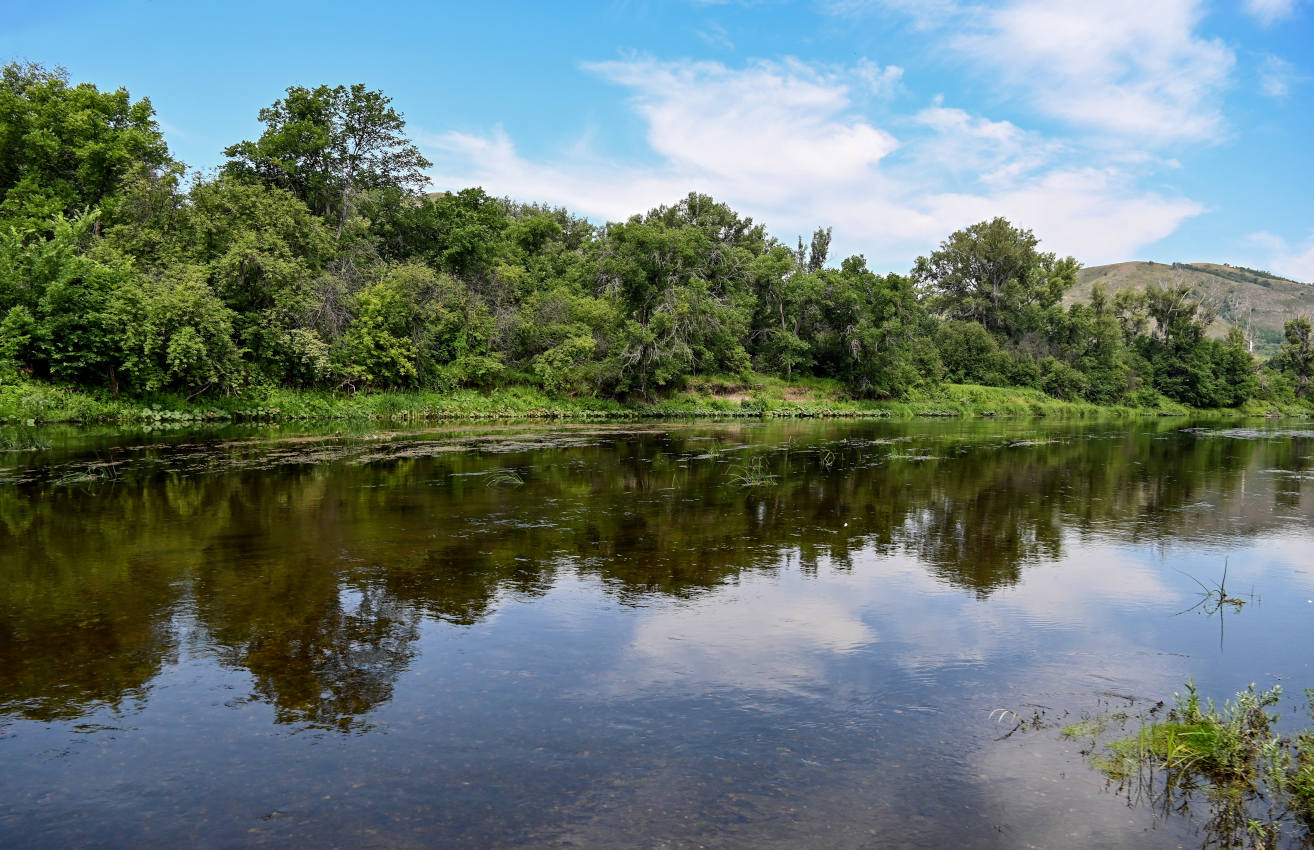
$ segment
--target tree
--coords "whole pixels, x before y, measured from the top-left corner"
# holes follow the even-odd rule
[[[232,312],[223,305],[205,280],[205,268],[193,265],[182,265],[171,269],[161,278],[134,277],[116,291],[108,302],[107,317],[119,343],[122,374],[132,389],[150,391],[177,389],[193,392],[209,389],[228,390],[240,379],[242,368],[239,350],[233,341]]]
[[[1137,337],[1136,342],[1141,354],[1152,364],[1155,388],[1169,398],[1198,407],[1216,407],[1227,403],[1230,395],[1219,382],[1214,344],[1206,338],[1206,330],[1217,314],[1212,309],[1193,298],[1189,287],[1183,283],[1165,288],[1150,284],[1144,295],[1144,310],[1152,325],[1149,335]]]
[[[930,337],[934,323],[918,299],[912,280],[897,274],[879,276],[868,270],[863,255],[845,258],[839,270],[822,270],[817,275],[826,283],[820,297],[823,330],[815,344],[817,360],[829,374],[843,381],[851,395],[862,398],[895,398],[904,396],[913,388],[938,382],[942,367]]]
[[[1314,330],[1308,316],[1300,316],[1284,323],[1285,341],[1272,362],[1273,367],[1290,377],[1293,383],[1296,397],[1304,398],[1309,391],[1311,383],[1314,378]]]
[[[267,126],[259,140],[239,142],[223,151],[230,158],[223,169],[230,174],[257,179],[292,192],[317,214],[336,224],[336,236],[340,239],[356,192],[368,189],[417,189],[427,182],[422,170],[432,165],[403,134],[405,120],[389,105],[391,100],[379,91],[367,90],[363,83],[350,86],[288,87],[285,96],[259,112],[259,120]]]
[[[1073,284],[1079,265],[1074,258],[1057,259],[1054,254],[1037,251],[1038,240],[1030,230],[1016,228],[1003,217],[975,224],[950,236],[928,257],[918,257],[913,273],[914,281],[929,292],[931,309],[947,319],[980,322],[992,333],[1013,342],[1042,325],[1040,313],[1059,302],[1065,290]]]
[[[693,370],[739,372],[750,363],[744,345],[753,314],[753,281],[760,270],[759,261],[773,246],[762,227],[705,195],[691,194],[676,205],[658,208],[609,228],[602,246],[598,269],[599,291],[616,300],[620,325],[616,330],[614,373],[618,388],[648,395],[653,388],[665,386]]]
[[[171,162],[148,99],[133,101],[125,89],[102,93],[89,82],[70,86],[64,69],[48,70],[37,64],[8,64],[0,72],[0,219],[28,232],[47,233],[56,214],[71,217],[91,208],[109,209],[108,200],[118,193],[125,178],[134,171],[166,168]]]
[[[362,207],[370,217],[373,230],[379,237],[379,251],[387,259],[394,261],[420,260],[469,282],[487,275],[498,258],[509,250],[504,233],[510,223],[498,201],[490,197],[480,188],[468,188],[461,191],[416,199],[406,197],[396,190],[376,193]]]
[[[462,283],[420,264],[405,264],[383,268],[379,279],[356,295],[356,318],[344,337],[337,353],[349,382],[359,387],[415,385],[448,388],[464,383],[477,382],[501,370],[497,360],[488,356],[487,344],[492,328],[491,316]]]
[[[11,350],[9,356],[38,374],[58,379],[91,382],[106,378],[113,384],[112,370],[118,341],[107,326],[105,310],[110,295],[134,276],[131,261],[104,245],[92,232],[97,219],[94,212],[71,220],[57,214],[49,225],[51,231],[47,239],[32,239],[30,233],[11,228],[0,234],[0,315],[5,317],[8,329],[0,332],[10,340],[0,345]]]

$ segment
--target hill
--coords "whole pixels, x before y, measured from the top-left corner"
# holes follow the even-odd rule
[[[1283,278],[1264,271],[1235,266],[1209,263],[1159,263],[1134,261],[1080,269],[1077,284],[1065,296],[1065,303],[1088,301],[1093,284],[1101,282],[1110,294],[1125,289],[1144,291],[1151,283],[1166,287],[1183,283],[1190,287],[1195,297],[1218,308],[1218,318],[1210,330],[1211,336],[1223,336],[1233,324],[1250,330],[1256,356],[1267,356],[1276,352],[1282,340],[1284,322],[1301,314],[1314,316],[1314,286]]]

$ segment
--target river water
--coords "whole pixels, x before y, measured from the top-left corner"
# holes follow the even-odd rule
[[[792,422],[451,426],[399,431],[231,427],[219,430],[0,429],[0,846],[681,847],[1199,847],[1211,840],[1205,810],[1168,814],[1110,787],[1059,728],[1086,713],[1144,710],[1193,681],[1220,700],[1251,683],[1284,686],[1283,716],[1300,720],[1303,688],[1314,687],[1314,431],[1305,423],[1228,424],[1164,421],[1091,425],[1026,422]],[[1203,589],[1223,584],[1244,606],[1199,606]]]

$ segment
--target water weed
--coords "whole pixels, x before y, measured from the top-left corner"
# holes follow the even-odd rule
[[[1064,728],[1064,738],[1091,740],[1091,746],[1081,752],[1131,804],[1149,804],[1165,817],[1201,813],[1209,847],[1278,846],[1284,834],[1294,832],[1296,841],[1307,843],[1314,838],[1314,730],[1283,736],[1276,731],[1280,686],[1259,692],[1253,684],[1220,706],[1202,697],[1191,680],[1183,693],[1175,694],[1173,704],[1161,719],[1158,714],[1161,704],[1138,718],[1138,729],[1098,747],[1097,742],[1115,722],[1124,731],[1130,717],[1100,716]],[[1307,700],[1314,700],[1314,692],[1306,691]]]
[[[749,461],[742,466],[737,467],[731,476],[731,480],[743,487],[759,487],[773,485],[776,481],[777,476],[768,473],[764,457],[758,456]]]

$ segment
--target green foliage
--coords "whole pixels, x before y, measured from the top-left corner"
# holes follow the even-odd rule
[[[357,388],[388,386],[448,387],[466,384],[488,384],[500,370],[500,363],[489,355],[488,344],[493,322],[486,308],[472,296],[461,282],[421,264],[403,264],[385,268],[378,280],[355,295],[355,319],[345,335],[337,355],[349,384]]]
[[[66,70],[48,70],[36,64],[9,64],[0,70],[0,222],[31,233],[44,233],[57,216],[72,217],[87,209],[104,208],[121,190],[127,176],[138,171],[164,168],[171,162],[148,99],[132,101],[125,88],[103,93],[89,83],[70,86]]]
[[[194,186],[174,248],[166,252],[175,262],[187,262],[204,268],[207,283],[231,313],[235,343],[245,351],[257,374],[276,382],[316,383],[323,375],[323,350],[326,344],[311,325],[315,304],[313,283],[332,254],[332,238],[326,227],[286,191],[226,178]]]
[[[486,277],[510,249],[505,232],[510,223],[504,214],[502,205],[476,187],[458,192],[412,199],[397,191],[379,192],[363,208],[364,214],[370,218],[379,240],[379,252],[387,259],[399,261],[416,260],[467,280]],[[554,233],[540,230],[536,236],[522,232],[517,235],[529,244],[541,247]]]
[[[1031,231],[1015,227],[1001,217],[952,233],[930,257],[919,257],[912,274],[916,282],[928,290],[932,309],[947,319],[981,322],[991,333],[1014,342],[1041,326],[1043,312],[1058,303],[1064,293],[1075,281],[1078,264],[1073,258],[1057,259],[1054,254],[1036,251],[1038,241]]]
[[[1301,316],[1285,322],[1284,331],[1285,341],[1271,363],[1273,369],[1288,379],[1295,397],[1304,398],[1309,393],[1311,380],[1314,380],[1314,330],[1308,317]]]
[[[431,164],[403,134],[405,121],[389,104],[391,100],[378,91],[368,90],[361,83],[349,87],[321,85],[311,90],[297,85],[287,88],[285,97],[260,110],[258,118],[267,127],[257,141],[243,141],[225,149],[227,174],[287,190],[303,201],[309,209],[333,223],[340,238],[357,192],[370,189],[406,189],[424,185],[423,169]]]
[[[46,239],[35,239],[13,228],[0,236],[0,310],[7,316],[3,344],[9,355],[31,371],[60,380],[91,383],[104,380],[114,360],[116,343],[106,323],[105,307],[113,292],[132,277],[131,261],[99,243],[92,234],[94,219],[90,214],[70,221],[57,214],[51,223],[52,234]]]
[[[969,383],[991,385],[999,385],[1005,382],[1001,368],[1004,357],[994,337],[979,322],[948,320],[940,323],[935,333],[935,345],[944,368],[945,379],[957,383]]]
[[[122,352],[120,369],[126,385],[136,391],[230,389],[239,383],[244,370],[239,351],[233,341],[233,315],[208,285],[205,267],[188,265],[178,267],[160,279],[136,276],[115,292],[108,307],[108,323],[117,335]]]
[[[864,259],[859,256],[845,260],[839,272],[823,273],[827,286],[823,292],[822,313],[826,327],[819,344],[818,361],[829,366],[832,371],[858,398],[903,398],[916,388],[932,386],[938,382],[941,371],[940,359],[929,338],[934,324],[918,300],[910,279],[897,275],[878,276],[867,270]]]
[[[228,161],[217,176],[191,178],[168,156],[148,102],[69,83],[64,72],[10,64],[0,82],[0,375],[70,382],[85,388],[203,396],[316,388],[426,391],[530,382],[560,397],[627,398],[655,410],[705,375],[745,381],[754,370],[799,384],[822,379],[836,392],[816,409],[863,400],[903,401],[912,414],[940,410],[942,381],[1044,390],[1055,404],[1241,406],[1261,397],[1278,405],[1306,397],[1314,366],[1308,322],[1289,324],[1282,352],[1261,372],[1238,337],[1217,343],[1204,333],[1214,315],[1183,287],[1092,295],[1090,305],[1059,306],[1078,264],[1041,251],[1034,234],[999,217],[953,233],[908,275],[872,273],[860,255],[828,268],[832,230],[819,227],[793,251],[725,204],[698,194],[602,228],[562,209],[493,198],[478,188],[418,195],[427,162],[404,134],[405,122],[380,92],[357,86],[294,87],[260,114],[262,135],[226,148]],[[1007,409],[1049,409],[1023,392]],[[944,411],[976,410],[954,400]]]
[[[757,261],[768,249],[764,230],[707,197],[693,194],[673,207],[662,207],[608,229],[599,266],[601,290],[617,301],[620,322],[615,329],[617,339],[610,371],[617,390],[648,396],[653,390],[670,385],[689,371],[741,371],[749,365],[743,342],[748,334],[752,303],[750,283]]]

